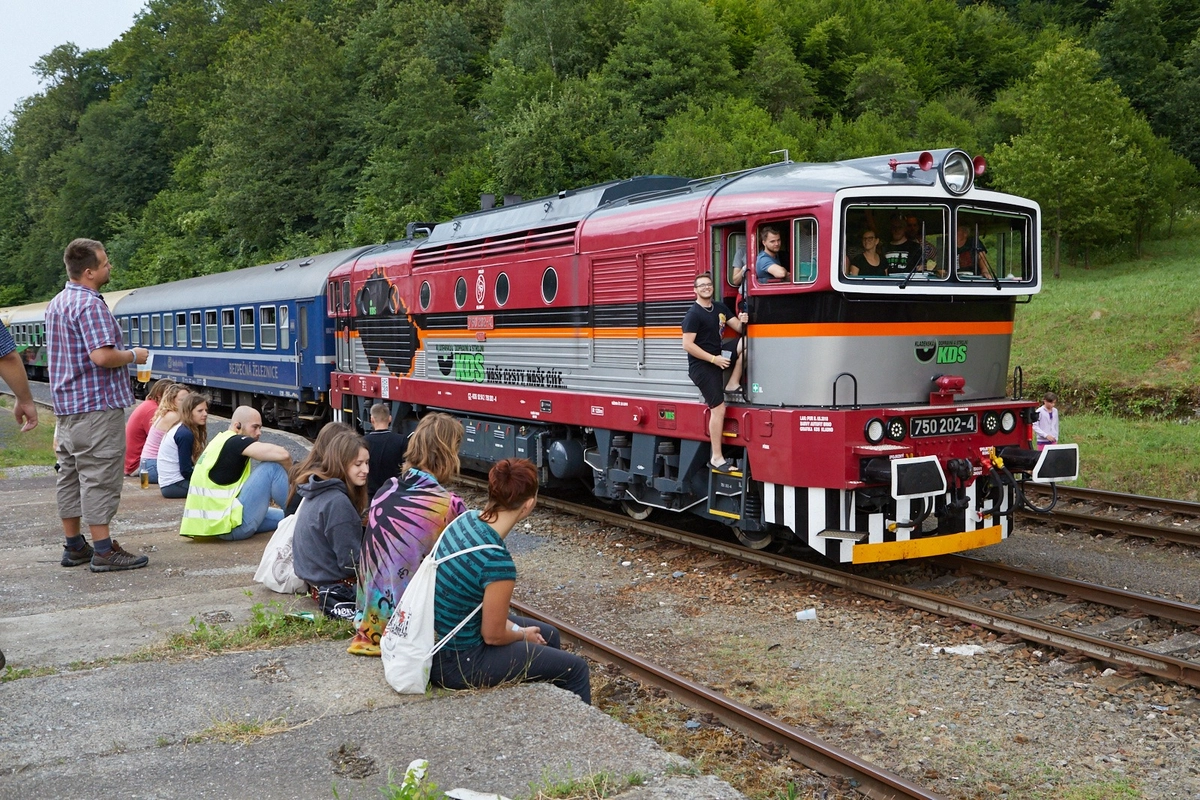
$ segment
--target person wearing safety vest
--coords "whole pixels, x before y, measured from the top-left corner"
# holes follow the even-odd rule
[[[261,442],[262,422],[260,413],[249,406],[240,406],[232,414],[230,428],[215,437],[200,455],[193,472],[181,522],[180,535],[197,538],[216,537],[227,540],[241,540],[262,532],[273,531],[283,517],[289,485],[288,480],[291,458],[287,450],[278,445]],[[251,461],[261,462],[253,471]]]

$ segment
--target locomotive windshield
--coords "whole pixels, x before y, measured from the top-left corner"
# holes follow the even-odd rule
[[[856,204],[845,207],[841,267],[844,278],[855,282],[910,285],[916,282],[940,284],[1010,284],[1033,280],[1031,218],[1025,214],[967,206],[952,207],[927,204]]]

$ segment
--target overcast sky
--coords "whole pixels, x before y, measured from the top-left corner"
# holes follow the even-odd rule
[[[146,0],[0,0],[0,118],[7,118],[19,99],[33,95],[42,89],[32,68],[37,60],[58,45],[73,41],[81,50],[104,48],[130,27],[136,14],[145,6]]]

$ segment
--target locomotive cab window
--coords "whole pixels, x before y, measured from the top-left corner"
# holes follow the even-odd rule
[[[722,297],[729,299],[736,295],[746,278],[747,272],[747,240],[744,223],[733,226],[713,228],[712,250],[713,276],[723,276],[723,280],[718,285]]]
[[[794,246],[791,276],[794,283],[810,283],[815,281],[817,272],[817,221],[813,218],[804,217],[793,220],[792,233]]]
[[[966,282],[1021,282],[1033,279],[1030,236],[1031,220],[1027,215],[965,207],[958,209],[956,221],[953,260],[957,279]]]
[[[767,285],[783,283],[790,283],[793,279],[793,271],[791,267],[791,226],[787,220],[765,222],[758,225],[756,231],[756,255],[753,261],[753,270],[757,285]]]
[[[845,277],[859,280],[887,282],[945,281],[950,273],[947,252],[948,209],[940,206],[918,205],[857,205],[846,208],[843,225],[842,256],[842,270]]]

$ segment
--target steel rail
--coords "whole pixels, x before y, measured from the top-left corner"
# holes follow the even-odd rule
[[[612,665],[641,682],[663,689],[684,705],[712,714],[730,728],[739,731],[755,741],[785,748],[793,760],[826,776],[849,778],[857,791],[871,798],[927,798],[931,800],[942,797],[890,771],[874,765],[792,726],[775,719],[719,693],[594,637],[557,619],[515,601],[511,605],[520,614],[538,619],[556,627],[562,636],[596,661]]]
[[[1058,523],[1069,524],[1115,534],[1123,534],[1193,546],[1200,545],[1200,532],[1183,528],[1169,527],[1134,521],[1068,511],[1055,510],[1047,514],[1035,513],[1021,510],[1017,512],[1021,517]]]
[[[1080,487],[1064,487],[1060,485],[1056,490],[1060,498],[1096,502],[1101,502],[1159,510],[1188,515],[1200,516],[1200,503],[1175,499],[1144,496]],[[1024,489],[1027,493],[1031,491],[1040,494],[1049,494],[1041,486],[1027,482]]]
[[[961,570],[983,577],[1019,584],[1065,596],[1076,596],[1086,601],[1122,609],[1139,611],[1151,616],[1172,620],[1187,625],[1200,626],[1200,606],[1110,587],[1103,587],[1072,579],[1058,577],[960,555],[949,555],[935,558],[934,562],[953,570]]]
[[[1012,634],[1034,643],[1080,654],[1119,667],[1126,667],[1200,689],[1200,664],[1149,651],[1036,621],[975,606],[954,599],[784,557],[756,551],[650,523],[633,520],[624,515],[597,509],[553,498],[539,496],[539,503],[551,508],[693,547],[800,577],[975,625],[1004,634]]]

